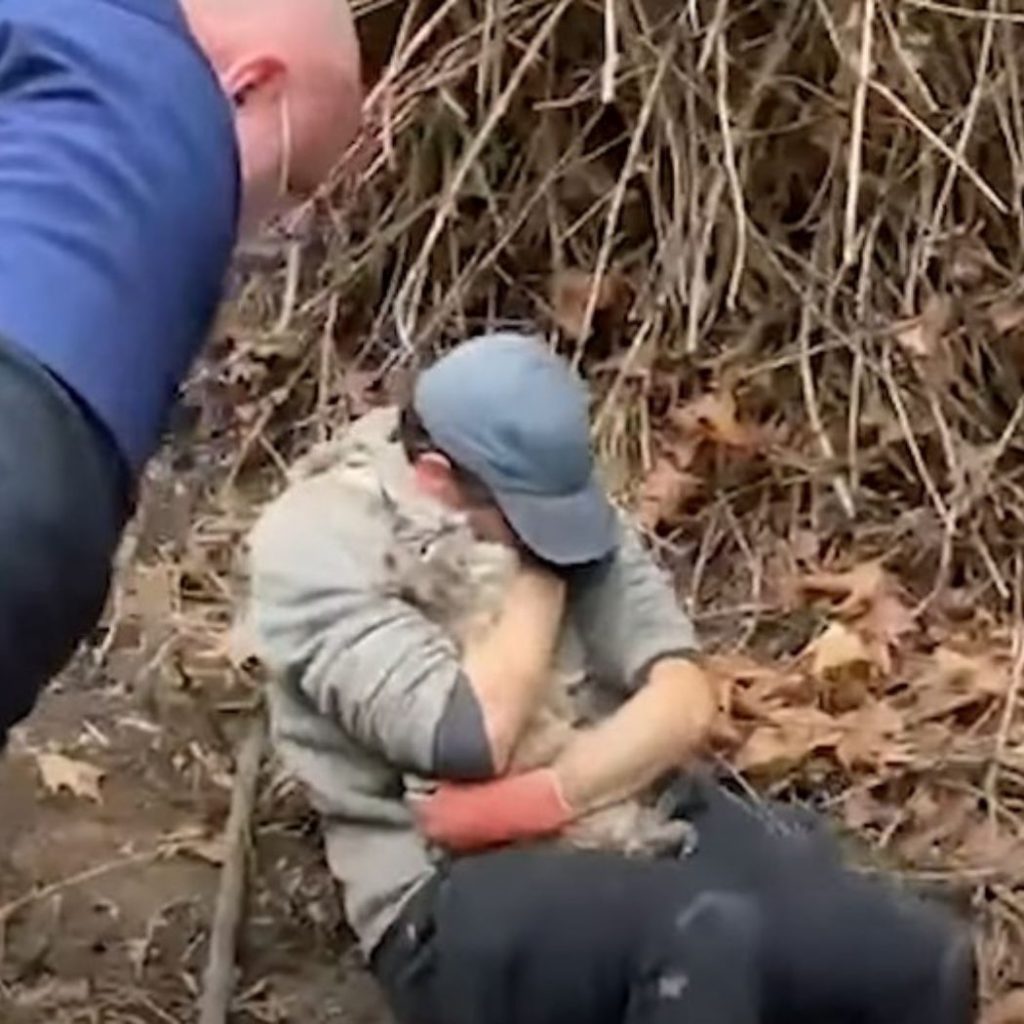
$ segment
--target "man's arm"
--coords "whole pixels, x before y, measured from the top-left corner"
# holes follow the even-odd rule
[[[639,793],[667,772],[680,767],[697,752],[710,730],[716,707],[711,681],[695,664],[679,659],[666,659],[655,664],[645,685],[610,716],[591,729],[580,731],[551,767],[481,783],[449,783],[417,804],[419,826],[428,838],[454,851],[467,852],[509,842],[543,838],[556,834],[577,817]]]
[[[249,618],[263,656],[276,674],[290,681],[327,717],[360,743],[404,771],[445,779],[487,779],[502,768],[548,671],[562,608],[564,584],[540,569],[523,569],[513,584],[495,629],[462,660],[452,638],[408,603],[383,593],[373,580],[375,553],[355,510],[359,498],[325,474],[299,482],[266,512],[250,538],[251,593]]]
[[[679,767],[699,749],[711,728],[717,707],[710,678],[687,656],[697,648],[693,628],[677,603],[671,586],[628,526],[618,553],[607,563],[575,573],[569,588],[569,612],[577,625],[588,659],[590,671],[618,691],[633,696],[595,727],[581,731],[550,768],[478,785],[447,787],[420,806],[420,825],[431,838],[454,849],[466,850],[502,842],[539,837],[558,831],[575,817],[640,792],[666,772]]]
[[[564,798],[577,816],[642,792],[665,773],[683,766],[698,753],[709,734],[717,710],[713,686],[707,675],[693,662],[669,657],[654,664],[645,684],[615,712],[592,728],[581,730],[552,766]]]
[[[716,714],[717,700],[712,682],[694,661],[698,643],[692,624],[680,607],[670,580],[655,562],[633,527],[623,522],[621,545],[613,558],[599,566],[588,567],[575,574],[570,590],[569,609],[584,646],[590,676],[606,689],[631,698],[593,728],[581,732],[555,765],[568,802],[578,811],[589,810],[641,792],[666,772],[679,767],[704,744]]]
[[[510,585],[498,621],[483,636],[468,646],[463,655],[462,667],[481,711],[494,772],[502,774],[529,718],[538,705],[544,688],[549,682],[554,651],[563,619],[565,584],[558,576],[525,559]]]

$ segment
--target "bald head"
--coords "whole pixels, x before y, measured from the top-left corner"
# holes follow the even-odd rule
[[[354,137],[359,124],[362,100],[359,47],[347,0],[182,0],[192,31],[209,58],[235,108],[235,119],[241,155],[244,192],[244,220],[251,226],[282,205],[290,195],[296,199],[318,187]]]

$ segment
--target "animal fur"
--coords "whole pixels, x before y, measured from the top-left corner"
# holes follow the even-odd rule
[[[466,527],[454,522],[425,528],[391,506],[397,544],[388,565],[391,591],[413,604],[452,635],[460,647],[492,625],[500,609],[506,589],[517,567],[517,555],[504,546],[477,541]],[[578,848],[614,850],[633,856],[655,855],[692,846],[693,828],[634,798],[606,806],[576,820],[562,835],[562,841]],[[510,770],[521,772],[552,764],[572,737],[576,715],[571,696],[557,673],[553,673],[543,701],[527,725],[510,761]],[[411,790],[422,790],[424,781],[408,779]]]

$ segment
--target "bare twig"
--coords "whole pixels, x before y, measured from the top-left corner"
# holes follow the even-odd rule
[[[245,890],[245,876],[252,816],[265,740],[265,725],[261,715],[252,722],[239,749],[231,807],[224,835],[227,851],[221,877],[209,942],[209,954],[200,1004],[199,1024],[222,1024],[226,1021],[235,983],[235,952],[237,933],[242,915]]]
[[[868,90],[868,83],[871,73],[873,38],[873,29],[875,18],[875,0],[864,0],[861,13],[861,44],[857,69],[857,82],[853,104],[846,205],[844,223],[843,263],[849,265],[855,260],[857,249],[857,219],[859,204],[864,138],[864,122]]]

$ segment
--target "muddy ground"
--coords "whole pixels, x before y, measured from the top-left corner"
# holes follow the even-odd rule
[[[244,529],[206,516],[199,497],[201,472],[179,473],[172,452],[151,480],[122,555],[122,567],[105,621],[66,673],[46,694],[34,715],[15,732],[0,768],[0,1020],[7,1024],[165,1024],[194,1021],[206,956],[206,940],[223,854],[219,838],[230,803],[232,756],[240,727],[257,701],[258,684],[224,658],[232,606],[227,582]],[[240,946],[241,970],[232,1020],[238,1024],[380,1024],[389,1020],[374,984],[362,968],[340,911],[338,895],[321,861],[315,819],[270,758],[264,765],[254,826],[252,883]],[[45,777],[42,767],[52,753],[70,759],[76,769],[66,778]]]
[[[92,681],[79,679],[48,695],[27,727],[19,731],[0,770],[0,906],[25,901],[7,922],[0,977],[0,1018],[9,1024],[138,1022],[152,1024],[192,1020],[205,959],[205,939],[218,877],[215,826],[223,820],[230,799],[222,759],[197,739],[194,710],[186,699],[178,710],[155,716],[133,691],[102,678]],[[372,981],[363,973],[339,914],[336,895],[319,861],[313,824],[295,798],[271,786],[260,801],[254,854],[255,882],[241,943],[243,971],[238,983],[238,1022],[304,1021],[308,1024],[373,1024],[387,1020]],[[103,770],[100,801],[43,788],[36,754],[51,749]]]

